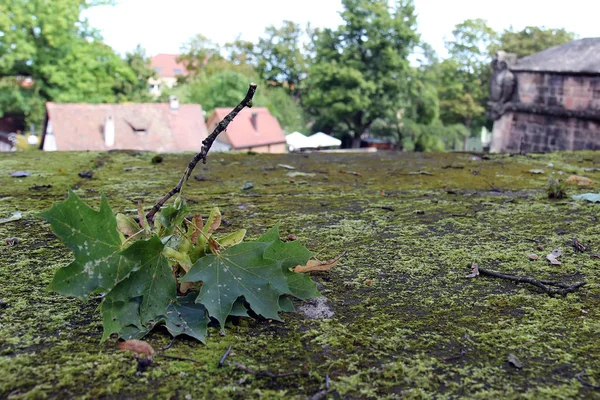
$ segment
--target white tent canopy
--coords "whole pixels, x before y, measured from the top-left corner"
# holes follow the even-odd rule
[[[298,149],[307,148],[311,148],[315,147],[310,139],[301,133],[299,132],[294,132],[286,135],[286,141],[288,145],[292,151]]]
[[[337,147],[341,146],[341,140],[333,137],[322,132],[319,132],[307,137],[311,141],[312,147]]]

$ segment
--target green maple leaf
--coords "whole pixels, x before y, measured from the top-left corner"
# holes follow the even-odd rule
[[[233,246],[218,254],[205,256],[199,259],[185,276],[181,278],[181,282],[193,282],[202,281],[203,283],[197,298],[196,302],[204,305],[210,316],[216,318],[223,328],[226,319],[238,297],[243,296],[254,312],[266,318],[280,320],[278,313],[279,309],[279,298],[282,293],[288,292],[287,282],[281,268],[275,260],[270,260],[263,257],[264,251],[271,243],[259,242],[250,242]]]
[[[162,320],[167,312],[167,308],[176,297],[176,282],[167,260],[163,254],[164,245],[158,236],[154,236],[150,239],[137,241],[120,253],[134,265],[131,274],[112,289],[104,299],[101,307],[104,321],[103,341],[111,334],[120,332],[123,328],[132,325],[141,330],[147,329]]]
[[[303,300],[321,296],[317,289],[315,282],[311,280],[309,274],[297,273],[293,272],[293,268],[299,265],[305,265],[314,254],[308,250],[297,241],[282,242],[279,236],[279,223],[257,240],[260,242],[271,243],[265,250],[264,258],[275,261],[281,268],[287,280],[288,288],[286,292]],[[291,308],[288,305],[287,309]]]
[[[63,295],[75,296],[81,298],[85,298],[93,292],[110,290],[119,282],[128,276],[134,265],[120,254],[122,248],[121,238],[117,228],[117,223],[106,198],[102,194],[99,212],[86,205],[74,192],[70,191],[67,200],[56,204],[49,210],[38,215],[46,219],[50,224],[54,233],[73,251],[75,260],[56,272],[49,288]]]
[[[190,293],[185,296],[178,297],[176,301],[171,303],[167,308],[166,317],[166,326],[171,335],[175,337],[184,334],[197,339],[204,343],[206,338],[207,330],[208,318],[205,307],[201,304],[195,303],[196,293]]]

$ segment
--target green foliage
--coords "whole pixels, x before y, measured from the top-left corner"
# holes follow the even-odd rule
[[[146,82],[139,82],[147,73],[140,74],[135,57],[123,60],[109,47],[102,43],[100,36],[80,17],[83,10],[99,4],[110,4],[110,1],[64,0],[49,1],[39,0],[3,1],[0,5],[0,46],[0,115],[6,112],[24,116],[28,123],[35,123],[39,126],[44,119],[45,101],[68,102],[90,102],[94,103],[139,100],[139,95],[147,91]]]
[[[256,61],[256,68],[262,79],[268,82],[273,82],[288,89],[290,93],[294,93],[306,75],[308,68],[308,57],[307,50],[302,41],[308,33],[298,24],[288,21],[283,21],[282,25],[279,29],[274,26],[266,27],[264,36],[260,37],[257,44],[253,48],[254,57]]]
[[[553,177],[550,177],[547,185],[546,190],[548,198],[555,199],[562,199],[567,197],[566,183],[561,179]]]
[[[366,131],[375,120],[385,117],[393,110],[398,110],[407,99],[407,78],[409,71],[408,57],[417,40],[415,24],[416,18],[412,1],[396,1],[391,8],[387,0],[344,0],[342,16],[345,23],[334,30],[327,29],[319,33],[314,44],[316,54],[307,79],[307,92],[303,99],[303,103],[317,120],[321,120],[320,124],[332,126],[336,131],[351,135],[357,141],[361,134]]]
[[[173,336],[184,334],[204,342],[210,318],[214,318],[223,329],[228,316],[247,316],[249,310],[262,317],[279,320],[279,312],[293,310],[293,306],[286,296],[290,295],[303,299],[319,296],[316,286],[307,274],[293,272],[294,266],[306,264],[313,254],[297,242],[281,242],[277,225],[256,241],[242,243],[245,230],[218,236],[214,234],[221,224],[221,214],[215,207],[204,224],[199,214],[189,220],[184,218],[188,211],[184,199],[177,198],[174,204],[162,208],[152,229],[143,217],[141,223],[123,214],[113,215],[106,198],[102,195],[99,212],[91,209],[72,191],[67,198],[39,216],[48,220],[56,235],[74,252],[75,260],[55,273],[50,289],[67,296],[86,297],[94,293],[104,293],[100,308],[103,316],[104,341],[114,333],[125,339],[142,338],[158,324],[164,324]]]
[[[452,39],[446,42],[447,47],[450,57],[437,65],[438,77],[437,86],[440,103],[440,119],[446,124],[451,125],[461,123],[467,128],[468,133],[464,136],[465,140],[474,132],[478,131],[487,123],[486,110],[489,97],[489,80],[492,72],[490,64],[491,63],[490,50],[497,41],[497,33],[490,28],[484,20],[478,19],[464,20],[454,28]]]
[[[520,58],[542,51],[549,48],[575,40],[576,35],[563,29],[551,29],[542,27],[528,26],[521,30],[516,32],[512,27],[506,30],[501,34],[497,45],[492,48],[492,54],[499,50],[503,50],[511,53],[515,53]]]

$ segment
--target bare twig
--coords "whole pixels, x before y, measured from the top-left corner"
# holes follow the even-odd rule
[[[207,154],[218,135],[224,131],[232,120],[233,120],[242,109],[246,107],[252,107],[252,100],[258,85],[251,83],[244,99],[217,125],[213,131],[202,143],[203,145],[199,153],[196,154],[189,163],[177,185],[161,198],[146,215],[147,222],[152,223],[154,216],[167,201],[176,194],[180,192],[184,183],[188,180],[192,172],[200,160],[204,163],[206,163]]]
[[[541,289],[549,295],[554,295],[556,294],[564,296],[568,293],[572,292],[586,284],[586,282],[579,282],[572,285],[569,285],[561,283],[556,283],[548,281],[541,281],[532,277],[524,276],[523,277],[508,275],[485,269],[480,267],[479,270],[480,275],[488,276],[507,280],[519,283],[528,283]],[[563,289],[557,289],[550,286],[560,287]]]
[[[189,358],[173,356],[165,355],[166,354],[156,353],[155,356],[182,361],[188,361],[196,363],[204,363],[201,361]]]
[[[329,375],[326,375],[325,387],[326,388],[314,394],[309,400],[321,400],[325,398],[329,390],[330,384],[330,382]]]
[[[578,381],[584,386],[591,388],[595,390],[600,390],[600,386],[592,384],[592,383],[586,381],[583,377],[585,374],[585,370],[580,372],[575,376]]]
[[[448,362],[446,361],[451,361],[459,359],[465,356],[466,353],[464,349],[461,349],[459,354],[448,357],[441,359],[441,361]]]
[[[218,364],[218,368],[222,368],[226,359],[229,355],[232,349],[232,345],[228,345],[230,346],[228,348],[221,358]]]
[[[239,369],[256,376],[265,376],[274,379],[282,377],[293,376],[297,375],[302,376],[306,376],[309,374],[305,372],[292,372],[282,373],[276,374],[267,370],[268,371],[257,371],[250,368],[239,362],[235,362],[234,365]]]
[[[167,345],[159,349],[159,350],[163,351],[168,349],[172,346],[176,339],[176,337],[174,337]]]

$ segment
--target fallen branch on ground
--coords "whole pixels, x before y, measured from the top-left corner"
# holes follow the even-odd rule
[[[193,170],[201,159],[206,164],[206,156],[217,136],[225,130],[229,124],[244,107],[252,107],[252,100],[258,85],[251,83],[244,99],[217,125],[213,131],[202,143],[203,145],[200,152],[195,155],[188,165],[177,185],[161,198],[146,215],[146,218],[151,225],[154,217],[154,216],[167,201],[173,196],[181,191],[183,185],[189,178]]]
[[[556,295],[556,294],[564,296],[568,293],[572,292],[586,284],[585,281],[576,283],[572,285],[561,283],[556,283],[544,280],[539,280],[532,277],[524,276],[521,277],[517,276],[508,275],[486,269],[479,267],[478,271],[480,275],[483,275],[507,280],[519,283],[527,283],[539,288],[550,295]],[[561,287],[561,289],[557,289],[551,286]]]
[[[591,388],[595,390],[600,390],[600,386],[596,385],[593,384],[584,380],[583,376],[585,375],[585,371],[581,371],[575,376],[578,381],[584,386]]]
[[[282,373],[276,374],[269,371],[257,371],[250,368],[239,362],[234,362],[234,365],[239,369],[250,374],[257,376],[265,376],[274,379],[282,377],[293,376],[297,375],[302,376],[308,376],[308,372],[292,372]]]

